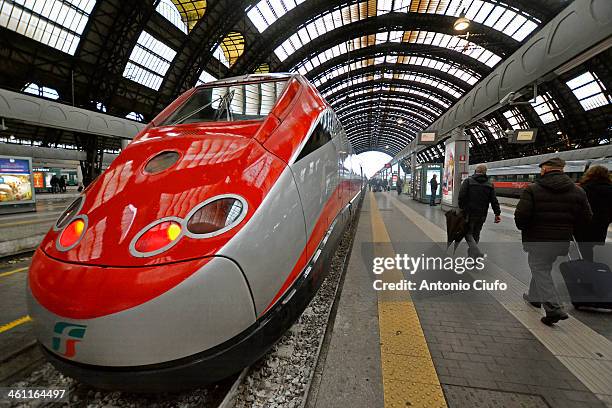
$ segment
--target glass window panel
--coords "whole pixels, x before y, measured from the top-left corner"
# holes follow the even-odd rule
[[[25,36],[66,53],[74,55],[86,23],[95,4],[94,0],[83,2],[66,0],[18,1],[0,0],[0,25]]]
[[[202,72],[198,79],[197,84],[198,85],[204,84],[205,83],[212,82],[217,80],[217,78],[206,71],[202,71]]]
[[[154,89],[158,90],[171,62],[174,58],[176,54],[174,50],[152,36],[143,30],[129,58],[129,61],[124,71],[123,76],[129,79]]]
[[[188,33],[188,28],[186,23],[182,19],[182,17],[177,8],[171,0],[161,0],[157,6],[156,11],[178,28],[185,33]]]
[[[588,71],[583,74],[566,82],[566,83],[579,101],[584,110],[590,110],[602,106],[604,106],[612,102],[610,98],[606,93],[606,89],[604,86],[594,73]]]

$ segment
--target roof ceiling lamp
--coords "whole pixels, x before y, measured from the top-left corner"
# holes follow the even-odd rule
[[[453,27],[455,31],[459,31],[461,32],[466,30],[470,27],[471,21],[465,17],[465,9],[463,9],[459,16],[455,21],[453,25]]]

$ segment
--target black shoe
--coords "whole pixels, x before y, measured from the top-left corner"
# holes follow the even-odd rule
[[[524,301],[533,307],[540,309],[541,307],[541,303],[539,302],[531,301],[528,296],[528,295],[524,293],[522,296]]]
[[[569,318],[569,316],[566,312],[559,311],[559,312],[545,316],[541,318],[541,322],[548,326],[552,326],[556,323],[561,320],[565,320]]]

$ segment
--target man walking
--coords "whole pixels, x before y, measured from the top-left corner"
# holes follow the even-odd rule
[[[433,174],[432,179],[429,181],[431,190],[430,202],[430,206],[435,206],[436,204],[436,196],[438,188],[437,174]]]
[[[494,186],[489,182],[487,174],[487,167],[483,163],[476,166],[475,173],[463,181],[460,188],[458,200],[458,205],[464,212],[467,217],[467,221],[466,240],[469,247],[468,252],[468,256],[476,258],[485,256],[478,247],[481,231],[487,216],[490,203],[495,215],[494,223],[499,223],[501,219],[500,215],[501,213]]]
[[[534,307],[543,307],[547,315],[540,320],[545,324],[550,326],[569,317],[561,307],[551,274],[552,266],[558,256],[567,255],[573,232],[577,227],[590,221],[592,214],[585,192],[579,187],[563,172],[565,161],[556,156],[539,164],[541,177],[523,191],[514,214],[516,226],[522,233],[523,248],[528,255],[528,262],[532,275],[529,292],[522,297]]]

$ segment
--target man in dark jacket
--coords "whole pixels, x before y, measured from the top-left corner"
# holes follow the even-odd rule
[[[547,315],[541,319],[544,324],[551,325],[561,320],[567,319],[568,315],[562,310],[551,275],[552,266],[558,256],[567,256],[570,241],[575,230],[579,225],[590,222],[592,214],[585,192],[572,181],[563,171],[566,162],[559,158],[553,158],[540,163],[541,177],[523,191],[514,214],[516,226],[522,233],[523,248],[528,254],[528,261],[532,274],[529,292],[522,297],[533,306],[538,307],[543,306]]]
[[[436,204],[436,196],[438,188],[437,174],[433,174],[432,179],[429,181],[431,190],[430,202],[430,206],[435,206]]]
[[[487,174],[487,167],[483,164],[479,164],[476,168],[474,174],[463,181],[460,188],[458,200],[459,206],[467,217],[467,228],[465,237],[469,247],[468,254],[471,257],[484,257],[478,246],[481,231],[487,216],[489,204],[495,213],[495,223],[499,223],[501,219],[500,215],[501,213],[494,186],[489,182]]]

